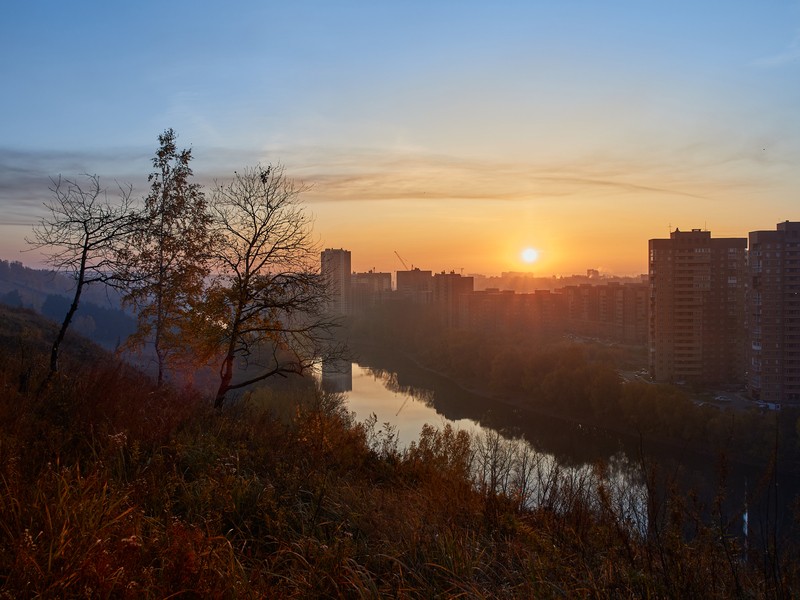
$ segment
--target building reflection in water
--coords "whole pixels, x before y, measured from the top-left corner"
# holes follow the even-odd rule
[[[340,393],[352,391],[353,383],[352,363],[348,360],[336,359],[323,362],[322,369],[321,383],[323,390],[329,392]]]

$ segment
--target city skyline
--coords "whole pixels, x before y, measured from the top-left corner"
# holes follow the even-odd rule
[[[9,83],[0,103],[5,118],[0,124],[0,258],[41,266],[33,254],[19,254],[48,197],[48,177],[97,173],[112,190],[115,179],[135,186],[135,195],[144,196],[157,136],[166,128],[175,128],[180,146],[193,148],[195,178],[204,186],[256,162],[285,164],[287,175],[311,186],[303,195],[322,247],[351,249],[355,271],[400,269],[395,250],[407,263],[430,270],[490,274],[529,270],[539,276],[579,274],[590,268],[621,276],[647,272],[646,242],[675,230],[706,229],[721,237],[736,237],[795,218],[800,179],[800,3],[711,2],[646,5],[626,0],[609,4],[516,2],[494,4],[445,1],[436,3],[368,4],[361,2],[239,3],[235,11],[204,2],[113,6],[98,2],[18,4],[0,24],[0,72]]]

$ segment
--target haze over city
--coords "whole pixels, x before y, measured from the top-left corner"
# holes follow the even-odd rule
[[[739,236],[795,218],[800,183],[800,2],[710,2],[696,3],[480,2],[392,3],[343,2],[237,3],[235,7],[205,2],[109,4],[17,3],[0,22],[0,66],[6,82],[0,105],[0,257],[37,266],[34,254],[20,254],[31,226],[41,216],[50,176],[98,173],[106,184],[129,181],[144,196],[157,134],[170,126],[179,133],[179,145],[193,148],[195,174],[204,184],[255,163],[284,163],[287,175],[312,186],[304,195],[322,246],[350,248],[355,271],[399,269],[395,250],[410,264],[428,269],[490,274],[529,270],[539,275],[581,273],[590,268],[621,275],[647,271],[647,239],[667,236],[670,228],[708,228],[716,237]]]

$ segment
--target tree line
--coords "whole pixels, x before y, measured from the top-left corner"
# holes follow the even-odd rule
[[[408,354],[424,367],[433,369],[457,381],[465,387],[512,404],[588,424],[614,429],[650,439],[659,439],[709,452],[723,449],[734,458],[759,464],[777,458],[785,469],[800,470],[800,411],[787,406],[780,412],[763,414],[755,409],[744,411],[728,411],[710,404],[696,405],[687,389],[637,381],[624,382],[618,369],[633,367],[630,349],[578,343],[560,338],[536,337],[520,332],[502,336],[479,331],[450,328],[439,324],[432,312],[398,304],[380,307],[350,322],[348,330],[352,343],[368,342]]]
[[[330,334],[335,323],[327,316],[328,283],[318,271],[319,248],[312,234],[312,222],[298,198],[305,188],[287,177],[282,166],[257,166],[234,172],[231,181],[215,182],[208,194],[193,178],[191,149],[178,149],[175,130],[168,129],[158,136],[159,146],[153,158],[147,195],[141,201],[135,200],[132,186],[117,184],[114,194],[102,185],[99,175],[52,179],[51,198],[44,205],[47,213],[34,228],[28,245],[43,252],[49,265],[75,279],[74,293],[51,349],[48,381],[58,370],[62,343],[79,307],[86,286],[101,284],[121,290],[124,305],[137,314],[137,329],[125,344],[132,350],[153,349],[157,383],[162,386],[172,370],[215,366],[219,379],[214,405],[221,409],[228,393],[276,375],[303,374],[325,355],[337,351]]]

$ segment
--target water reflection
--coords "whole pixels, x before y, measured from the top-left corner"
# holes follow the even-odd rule
[[[351,361],[340,359],[325,361],[322,366],[321,373],[321,385],[323,390],[334,393],[341,393],[350,392],[353,387],[353,365]]]
[[[434,399],[435,397],[434,391],[429,389],[416,387],[412,385],[401,383],[398,374],[378,367],[362,367],[355,365],[359,368],[363,368],[376,379],[382,382],[383,386],[388,390],[397,394],[404,395],[419,401],[423,403],[427,406],[435,409]]]
[[[701,518],[726,522],[729,534],[743,535],[745,509],[748,514],[748,541],[773,539],[777,532],[793,530],[793,503],[799,487],[795,476],[754,465],[729,464],[724,455],[704,453],[691,446],[671,444],[592,426],[534,412],[471,392],[452,380],[422,366],[401,354],[373,349],[362,354],[364,360],[352,366],[352,391],[347,393],[348,405],[360,422],[373,416],[379,425],[388,424],[397,434],[401,451],[417,440],[425,423],[440,428],[447,425],[470,432],[478,449],[478,434],[500,432],[503,440],[518,447],[513,450],[515,465],[508,473],[499,468],[501,453],[482,458],[477,448],[470,462],[476,482],[487,490],[498,486],[529,506],[542,506],[560,510],[582,496],[575,491],[590,487],[603,493],[581,501],[612,506],[617,519],[628,528],[644,533],[648,522],[666,519],[665,498],[670,494],[682,494]],[[648,505],[656,512],[648,517],[645,509]],[[647,502],[648,485],[653,497]],[[647,470],[647,486],[642,473]]]
[[[403,436],[407,442],[416,438],[422,425],[426,422],[436,424],[446,421],[459,424],[471,431],[481,427],[499,431],[507,437],[522,437],[540,451],[555,455],[560,463],[576,466],[602,458],[607,459],[622,450],[618,436],[585,425],[526,411],[515,406],[492,400],[463,388],[437,373],[420,368],[402,357],[386,357],[379,354],[371,354],[368,362],[353,365],[354,390],[350,397],[351,405],[357,405],[362,402],[371,403],[381,422],[397,422],[402,427],[406,424],[407,412],[413,415],[405,429],[409,436]],[[387,410],[381,416],[380,405],[375,399],[389,392],[399,401],[395,409],[400,419]],[[431,410],[425,412],[418,407],[409,410],[409,398]],[[364,378],[380,381],[380,386],[369,384]],[[359,379],[364,389],[359,391]],[[399,410],[404,401],[407,405]]]
[[[452,410],[455,405],[448,402],[446,396],[433,389],[420,386],[417,381],[385,368],[352,364],[352,389],[347,395],[348,406],[359,421],[373,419],[397,433],[401,450],[418,441],[424,425],[442,428],[449,425],[457,430],[467,430],[471,435],[472,441],[469,467],[477,487],[482,493],[501,493],[527,508],[541,507],[558,512],[573,510],[578,504],[607,511],[627,528],[644,534],[647,526],[646,493],[639,463],[630,461],[624,452],[615,452],[603,461],[565,461],[553,454],[537,449],[519,427],[509,425],[493,428],[489,423],[496,422],[496,416],[485,404],[473,406],[473,411],[484,414],[478,421],[459,417],[463,412]],[[516,424],[521,421],[516,414]]]
[[[348,408],[355,413],[357,420],[362,421],[374,414],[379,424],[389,423],[396,429],[401,448],[405,448],[412,442],[417,440],[424,425],[442,426],[447,422],[458,428],[473,432],[479,427],[477,423],[469,419],[453,419],[441,414],[437,410],[434,405],[435,394],[433,390],[407,384],[394,372],[378,367],[369,367],[352,364],[352,389],[347,394]]]

